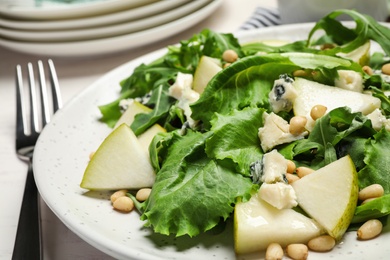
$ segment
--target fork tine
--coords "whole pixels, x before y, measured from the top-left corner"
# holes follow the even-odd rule
[[[58,79],[54,64],[52,60],[50,58],[48,61],[49,66],[50,78],[52,88],[53,102],[53,110],[54,112],[58,110],[58,109],[62,107],[62,102],[59,85]]]
[[[42,127],[46,125],[50,120],[50,112],[48,103],[48,99],[46,81],[43,65],[42,61],[40,59],[37,63],[38,67],[38,71],[40,87],[41,108],[42,118]]]
[[[39,131],[38,115],[37,106],[37,100],[36,93],[35,80],[33,68],[33,65],[30,63],[28,63],[28,77],[29,81],[30,101],[30,112],[31,110],[30,116],[31,134],[37,134]]]
[[[25,114],[26,116],[25,107],[25,102],[23,92],[24,86],[23,88],[22,70],[20,65],[16,65],[16,94],[17,98],[16,101],[17,107],[16,111],[17,115],[16,122],[16,136],[24,136],[25,134],[25,129],[26,119]]]

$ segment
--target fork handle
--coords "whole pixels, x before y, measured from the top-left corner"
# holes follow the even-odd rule
[[[42,259],[41,249],[40,214],[39,208],[38,193],[33,174],[31,160],[28,165],[28,170],[25,187],[17,231],[12,259],[14,260],[31,259],[38,260]]]

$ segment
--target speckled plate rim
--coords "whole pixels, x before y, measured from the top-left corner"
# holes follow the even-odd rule
[[[163,54],[166,50],[159,50],[127,63],[109,72],[83,91],[54,116],[53,120],[43,131],[38,141],[34,155],[34,168],[37,185],[43,199],[64,224],[83,239],[100,250],[118,259],[216,259],[262,259],[264,255],[250,256],[235,256],[233,248],[232,231],[229,227],[221,233],[212,235],[208,234],[192,239],[166,237],[157,235],[153,236],[148,229],[143,229],[138,213],[121,214],[112,210],[109,200],[109,193],[103,192],[88,192],[79,187],[83,172],[88,162],[88,156],[90,152],[95,150],[111,130],[98,121],[99,113],[97,106],[113,100],[119,95],[119,81],[128,76],[135,67],[141,63],[148,63]],[[385,259],[390,253],[388,245],[390,241],[390,228],[388,224],[381,236],[369,241],[357,241],[354,231],[347,233],[341,242],[330,253],[318,253],[310,252],[310,259]],[[242,43],[263,39],[297,40],[305,37],[313,24],[298,24],[241,32],[237,34]]]

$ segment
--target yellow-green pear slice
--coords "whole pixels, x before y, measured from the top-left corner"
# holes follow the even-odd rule
[[[102,143],[94,154],[86,169],[80,187],[92,190],[107,190],[130,189],[138,189],[152,186],[155,180],[155,174],[150,162],[148,155],[133,132],[128,125],[122,124],[112,131]]]
[[[367,41],[366,43],[360,46],[354,50],[348,53],[337,53],[336,55],[340,57],[344,57],[345,58],[350,59],[355,62],[359,63],[361,66],[368,65],[370,58],[370,49],[371,45],[370,41]]]
[[[327,232],[331,236],[338,240],[342,237],[350,224],[357,205],[358,193],[358,179],[356,170],[353,162],[348,155],[292,183],[292,185],[296,193],[298,204],[303,210],[320,224]]]
[[[202,56],[199,62],[194,75],[193,85],[192,89],[200,94],[203,93],[204,89],[207,85],[208,83],[218,72],[222,70],[221,62],[218,59],[207,56]]]
[[[351,108],[352,112],[362,112],[365,116],[381,106],[381,100],[371,95],[335,87],[329,86],[312,81],[301,78],[296,78],[293,84],[297,92],[297,96],[294,102],[293,107],[294,114],[298,116],[308,116],[313,106],[320,105],[327,107],[327,111],[330,111],[336,108],[346,106]]]
[[[153,126],[149,128],[143,133],[138,136],[138,139],[141,145],[148,154],[148,149],[151,142],[155,135],[159,133],[163,133],[167,130],[158,124],[154,124]]]
[[[280,243],[283,247],[293,243],[307,243],[310,239],[318,236],[323,233],[322,229],[315,221],[292,209],[277,209],[261,199],[257,192],[249,201],[237,203],[235,207],[234,216],[234,234],[235,250],[237,254],[248,254],[260,251],[265,250],[270,243],[275,242]]]
[[[119,119],[115,125],[114,128],[116,128],[122,124],[124,123],[130,126],[133,123],[135,116],[136,115],[140,113],[147,113],[151,111],[153,109],[149,109],[151,108],[145,106],[137,101],[134,100],[128,107],[126,110]]]

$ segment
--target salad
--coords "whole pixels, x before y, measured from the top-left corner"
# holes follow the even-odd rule
[[[363,204],[357,200],[357,189],[352,214],[345,227],[352,231],[369,219],[379,219],[384,225],[390,210],[390,160],[387,153],[390,142],[390,100],[386,93],[390,88],[390,83],[380,71],[390,53],[390,30],[368,16],[349,10],[336,10],[318,21],[305,40],[273,46],[262,42],[242,44],[231,34],[220,34],[207,29],[176,46],[170,46],[164,56],[151,63],[138,66],[129,77],[121,82],[121,96],[111,103],[100,107],[103,122],[114,128],[128,105],[135,101],[148,109],[135,115],[129,129],[139,137],[157,124],[164,129],[154,136],[148,148],[150,162],[155,176],[150,195],[144,202],[139,202],[129,193],[147,226],[160,234],[192,237],[221,226],[220,223],[232,218],[238,204],[250,202],[268,184],[281,183],[288,186],[293,186],[287,178],[287,164],[292,161],[295,166],[292,175],[298,175],[295,170],[308,168],[318,172],[348,156],[353,163],[352,175],[357,177],[356,187],[360,190],[376,183],[383,188],[383,195]],[[328,104],[336,104],[333,109],[330,105],[318,118],[310,117],[302,105],[316,93],[328,100]],[[288,202],[278,208],[278,200],[274,204],[272,195],[268,203],[280,210],[290,209],[304,216],[310,215],[300,204],[295,195],[290,193],[282,198]],[[280,122],[278,129],[291,126],[291,119],[298,116],[306,120],[301,129],[293,134],[288,130],[279,135],[268,129],[268,120]],[[269,176],[264,158],[276,158],[274,165],[284,164],[286,168],[279,177]],[[351,16],[357,24],[355,28],[346,27],[335,18],[343,14]],[[369,54],[370,41],[378,42],[384,53]],[[343,89],[344,106],[339,106],[334,89]],[[324,88],[332,87],[331,91],[320,92]],[[199,73],[201,66],[206,66],[205,72]],[[297,86],[307,86],[296,92]],[[271,157],[272,152],[282,157]],[[355,105],[360,100],[362,105]]]

